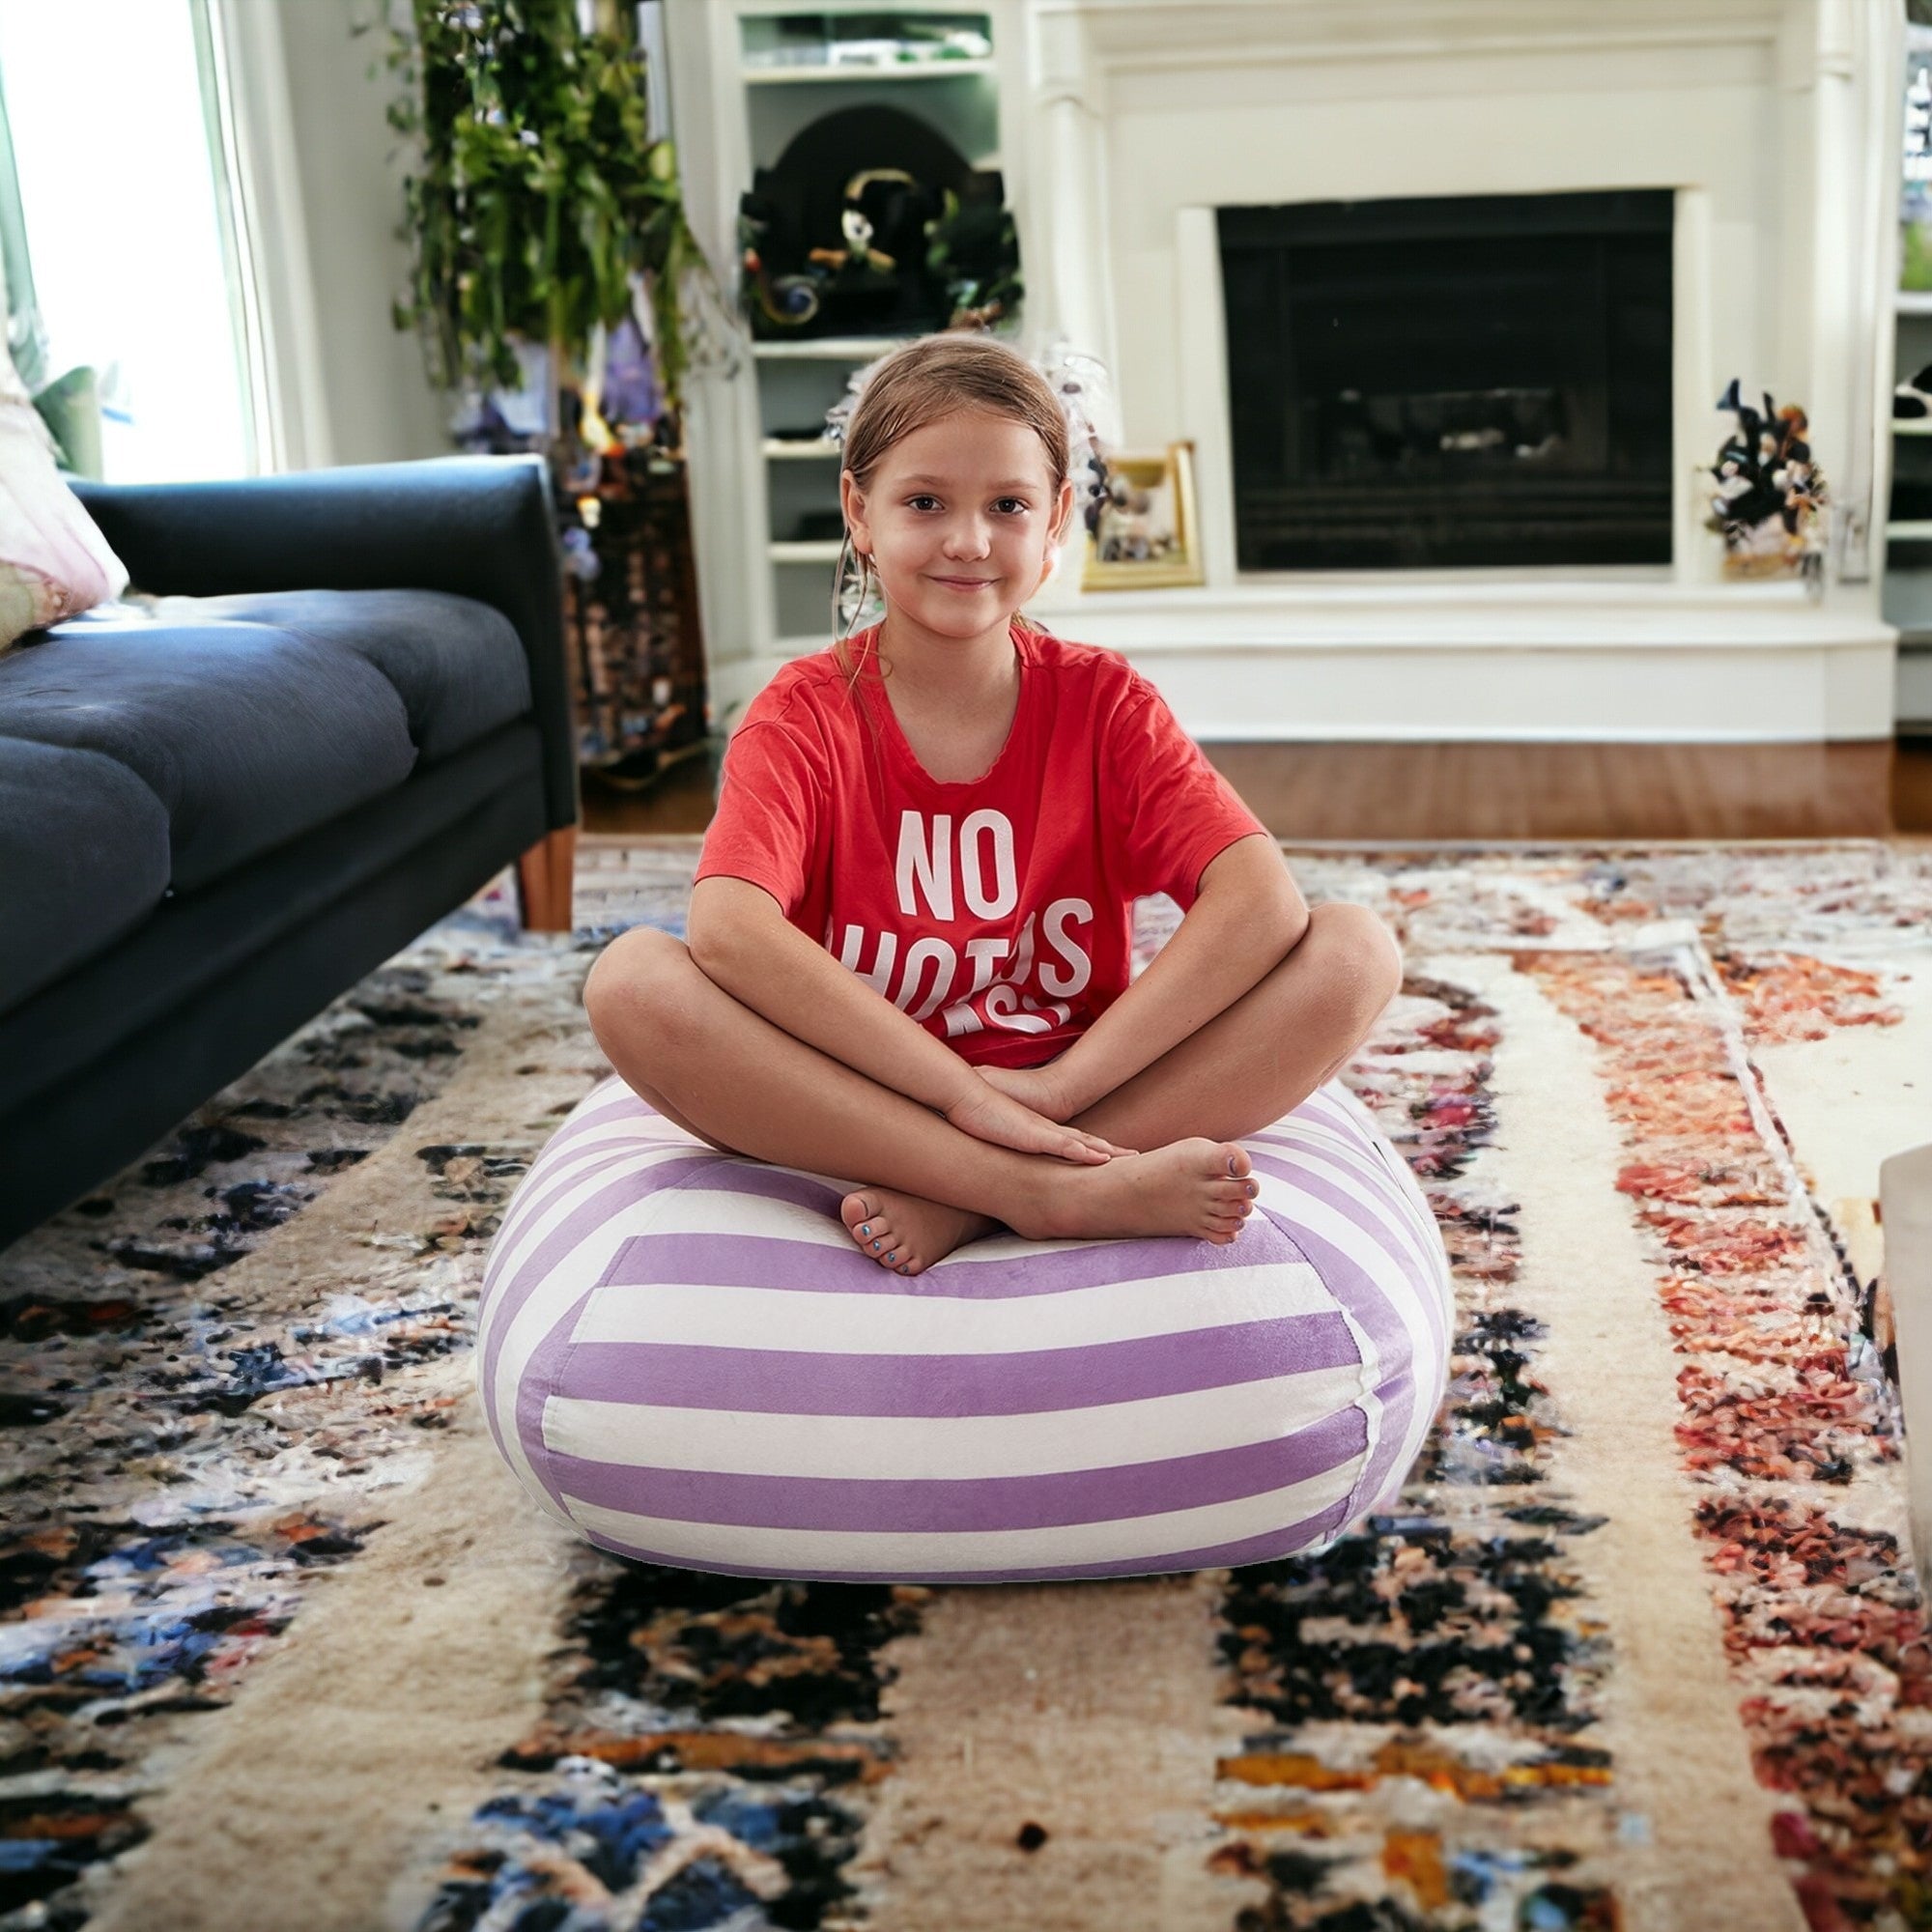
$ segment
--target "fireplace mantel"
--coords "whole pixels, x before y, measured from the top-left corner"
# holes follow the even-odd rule
[[[1882,622],[1883,509],[1889,481],[1889,359],[1902,85],[1894,9],[1865,0],[987,0],[1009,59],[1000,126],[1027,275],[1026,347],[1062,334],[1104,358],[1119,391],[1118,416],[1098,425],[1110,445],[1142,451],[1192,440],[1206,583],[1198,589],[1080,593],[1073,553],[1027,609],[1065,637],[1118,648],[1157,682],[1185,726],[1204,740],[1321,738],[1815,739],[1890,736],[1896,633]],[[1671,562],[1660,566],[1243,573],[1236,562],[1227,351],[1215,210],[1224,206],[1625,189],[1671,191]],[[1837,515],[1824,590],[1723,581],[1719,539],[1706,528],[1708,467],[1731,422],[1714,405],[1732,376],[1803,407]],[[778,666],[757,655],[713,666],[713,700],[725,724]],[[699,529],[700,570],[727,607],[736,531]]]

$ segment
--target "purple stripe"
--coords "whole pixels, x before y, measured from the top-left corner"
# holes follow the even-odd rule
[[[493,1387],[504,1341],[525,1303],[549,1275],[582,1241],[661,1188],[685,1184],[695,1171],[724,1158],[710,1149],[688,1155],[674,1155],[656,1161],[641,1173],[627,1166],[609,1184],[585,1200],[531,1249],[489,1308],[490,1327],[486,1342],[483,1374]],[[609,1266],[600,1274],[600,1281],[610,1279]],[[535,1167],[524,1184],[535,1177]]]
[[[1411,1169],[1368,1110],[1343,1088],[1322,1089],[1323,1112],[1339,1121],[1341,1128],[1373,1152],[1389,1174],[1395,1189],[1395,1198],[1403,1204],[1423,1246],[1440,1245],[1440,1236],[1434,1211]]]
[[[1313,1516],[1284,1527],[1220,1545],[1089,1563],[999,1570],[910,1572],[899,1570],[784,1570],[784,1577],[810,1580],[950,1584],[1058,1581],[1150,1575],[1271,1561],[1337,1536],[1350,1520],[1345,1499]],[[766,1568],[719,1562],[698,1563],[629,1544],[592,1530],[583,1531],[590,1542],[610,1552],[663,1566],[736,1577],[764,1577],[774,1574]]]
[[[1349,1203],[1349,1218],[1366,1233],[1385,1233],[1404,1247],[1409,1271],[1430,1276],[1441,1252],[1441,1236],[1431,1214],[1419,1221],[1417,1208],[1388,1170],[1366,1147],[1344,1150],[1317,1139],[1266,1136],[1303,1174],[1338,1190],[1335,1200],[1341,1205],[1343,1182],[1350,1182],[1373,1198],[1371,1204]]]
[[[665,1118],[621,1081],[621,1077],[613,1074],[607,1077],[578,1104],[582,1110],[566,1122],[564,1132],[628,1117]],[[601,1092],[604,1097],[595,1098]]]
[[[838,1223],[839,1203],[853,1189],[836,1187],[787,1167],[759,1162],[751,1157],[713,1155],[725,1172],[705,1183],[720,1191],[743,1197],[782,1201],[817,1212]],[[688,1237],[708,1242],[715,1237],[708,1232]]]
[[[633,1236],[625,1239],[611,1273],[613,1284],[636,1287],[695,1284],[906,1294],[906,1282],[854,1246],[708,1231]],[[1204,1275],[1219,1268],[1251,1267],[1260,1260],[1285,1265],[1303,1260],[1292,1230],[1276,1224],[1283,1244],[1262,1259],[1238,1240],[1220,1245],[1179,1236],[1109,1241],[987,1261],[967,1260],[970,1249],[956,1251],[923,1277],[925,1293],[981,1300],[1039,1295],[1145,1279]]]
[[[791,1415],[946,1417],[1037,1413],[1146,1399],[1356,1364],[1360,1356],[1345,1317],[1326,1311],[1091,1345],[1010,1352],[871,1354],[642,1342],[582,1343],[573,1358],[568,1394],[582,1399],[628,1405]]]
[[[583,1162],[568,1175],[558,1179],[546,1167],[540,1174],[534,1167],[524,1182],[524,1191],[532,1192],[531,1181],[554,1182],[526,1211],[518,1210],[524,1193],[514,1196],[490,1251],[479,1298],[479,1329],[495,1321],[500,1313],[494,1301],[498,1280],[523,1238],[525,1223],[540,1221],[559,1199],[614,1165],[635,1169],[635,1146],[627,1145],[607,1151],[601,1157]]]
[[[570,1515],[554,1472],[556,1463],[543,1440],[543,1415],[549,1395],[561,1387],[572,1345],[571,1336],[585,1303],[597,1290],[589,1287],[551,1328],[534,1350],[515,1388],[515,1421],[518,1439],[532,1471],[560,1513]],[[485,1404],[494,1434],[497,1427],[493,1405]],[[511,1459],[498,1434],[498,1447],[508,1463]]]
[[[1351,1517],[1359,1499],[1379,1495],[1414,1422],[1417,1400],[1409,1336],[1399,1308],[1386,1291],[1351,1258],[1327,1239],[1303,1226],[1294,1234],[1331,1293],[1354,1315],[1378,1350],[1384,1378],[1375,1389],[1383,1406],[1383,1420],[1367,1465],[1350,1496]],[[1279,1224],[1278,1211],[1258,1201],[1258,1210]],[[1446,1366],[1446,1350],[1430,1367],[1433,1373]]]
[[[1335,1209],[1388,1258],[1390,1265],[1402,1276],[1413,1301],[1423,1312],[1426,1329],[1436,1350],[1446,1358],[1449,1337],[1449,1313],[1437,1287],[1447,1261],[1441,1254],[1438,1235],[1436,1255],[1419,1258],[1406,1240],[1388,1225],[1388,1217],[1374,1200],[1364,1200],[1364,1190],[1350,1180],[1333,1178],[1303,1161],[1282,1161],[1284,1176],[1304,1192]],[[1295,1236],[1306,1246],[1310,1236],[1297,1217],[1293,1223]]]
[[[1352,1404],[1296,1432],[1263,1441],[1150,1462],[1041,1474],[977,1478],[843,1478],[730,1473],[620,1464],[556,1453],[551,1462],[555,1480],[572,1501],[639,1515],[724,1526],[863,1532],[940,1533],[1030,1529],[1138,1518],[1232,1502],[1314,1479],[1363,1454],[1368,1447],[1366,1416]]]

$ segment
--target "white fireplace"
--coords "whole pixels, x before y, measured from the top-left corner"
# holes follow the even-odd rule
[[[1029,610],[1065,636],[1119,648],[1158,684],[1187,728],[1204,741],[1310,738],[1834,739],[1890,735],[1895,635],[1878,612],[1889,451],[1891,323],[1902,30],[1888,0],[1277,0],[1202,6],[1164,0],[1014,0],[994,12],[1005,40],[1001,155],[1022,238],[1030,347],[1060,330],[1105,360],[1119,391],[1114,441],[1135,451],[1192,441],[1206,583],[1197,587],[1080,593],[1072,555]],[[1668,385],[1651,470],[1649,561],[1310,569],[1243,568],[1237,543],[1236,412],[1256,387],[1231,380],[1222,211],[1528,196],[1611,196],[1667,213]],[[1835,515],[1824,587],[1725,581],[1708,513],[1708,468],[1730,423],[1714,406],[1730,379],[1804,407]],[[718,658],[713,695],[740,704],[776,663]],[[700,508],[700,562],[728,603],[725,538]]]

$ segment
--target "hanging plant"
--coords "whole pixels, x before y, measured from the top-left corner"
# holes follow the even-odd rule
[[[396,327],[419,329],[432,381],[442,391],[520,386],[519,342],[549,350],[551,394],[584,367],[595,327],[614,328],[631,314],[637,279],[647,290],[661,389],[669,408],[677,411],[691,363],[734,354],[715,277],[687,219],[672,143],[649,138],[644,61],[626,9],[600,5],[598,31],[582,30],[575,0],[384,0],[389,67],[402,88],[386,111],[390,126],[416,143],[418,168],[405,179],[406,221],[398,233],[413,244],[410,297],[392,305]],[[393,21],[396,6],[407,5],[408,26]]]

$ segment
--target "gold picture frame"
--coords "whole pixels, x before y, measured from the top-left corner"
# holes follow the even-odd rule
[[[1206,582],[1200,549],[1194,489],[1192,440],[1170,442],[1162,453],[1125,452],[1107,454],[1112,495],[1101,506],[1097,532],[1088,531],[1084,547],[1081,590],[1174,587]]]

